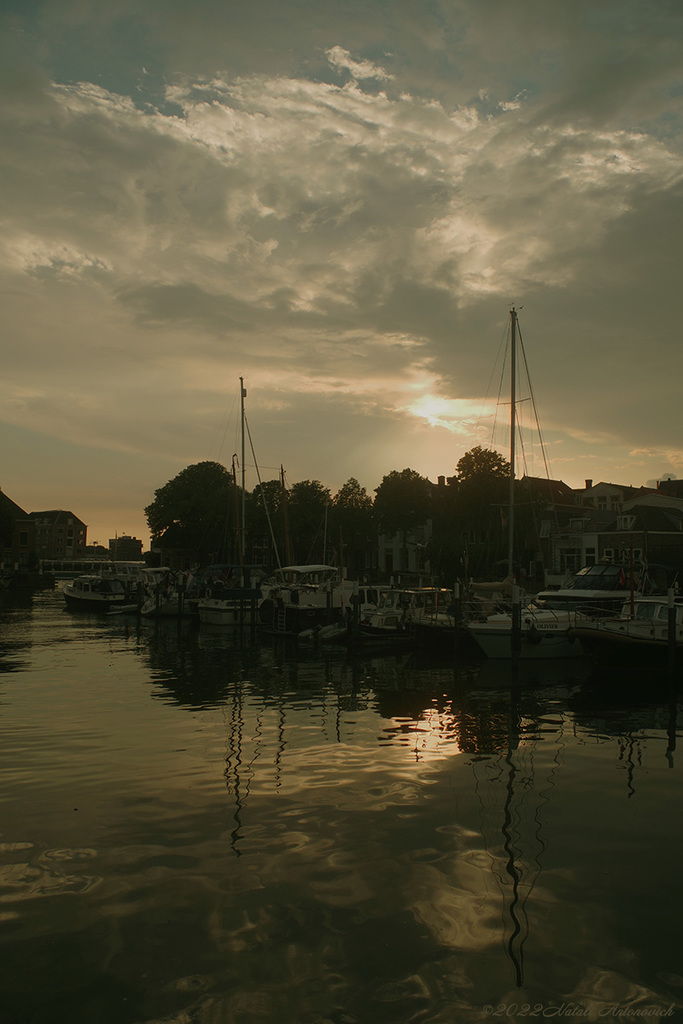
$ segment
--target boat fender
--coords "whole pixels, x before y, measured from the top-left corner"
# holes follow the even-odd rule
[[[530,644],[536,645],[540,644],[542,638],[542,634],[535,626],[531,626],[529,630],[527,631],[525,639]]]

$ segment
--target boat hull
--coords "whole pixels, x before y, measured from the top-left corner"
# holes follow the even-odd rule
[[[126,595],[106,597],[97,597],[93,595],[89,597],[79,597],[64,593],[66,608],[73,611],[100,612],[105,613],[125,605],[126,601]]]
[[[198,615],[201,623],[232,629],[251,628],[256,626],[259,620],[257,603],[253,600],[247,600],[241,601],[237,600],[205,599],[198,603]]]
[[[523,629],[521,633],[521,644],[518,658],[526,660],[585,657],[586,654],[574,632],[567,629]],[[487,657],[493,659],[510,659],[512,655],[512,636],[511,625],[502,625],[484,622],[468,624],[467,629],[470,636]]]
[[[595,627],[587,626],[577,627],[574,632],[581,645],[590,657],[599,662],[638,665],[662,666],[668,663],[672,655],[668,641],[665,637],[649,636],[641,636],[618,628],[596,625]],[[683,642],[678,639],[673,650],[673,659],[676,665],[683,665]]]

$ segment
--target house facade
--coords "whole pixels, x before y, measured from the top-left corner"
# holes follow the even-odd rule
[[[562,501],[545,505],[541,514],[541,542],[548,583],[558,582],[569,573],[601,561],[639,562],[656,563],[683,570],[683,498],[667,493],[667,488],[639,488],[602,482],[596,485],[587,479],[585,488],[573,490],[574,502],[569,504],[567,492],[562,490]]]
[[[30,518],[34,525],[35,533],[35,548],[38,559],[63,559],[72,560],[86,557],[86,544],[87,526],[70,511],[60,510],[30,512]]]

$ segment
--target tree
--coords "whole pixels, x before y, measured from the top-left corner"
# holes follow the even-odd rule
[[[509,479],[510,471],[510,463],[494,450],[476,446],[465,454],[458,462],[456,468],[457,479],[460,484],[483,478],[494,479],[504,478]]]
[[[367,567],[370,546],[375,543],[373,503],[365,488],[361,486],[356,478],[351,477],[340,489],[332,500],[329,521],[329,534],[334,544],[343,545],[342,552],[343,563],[348,570],[350,576],[359,577]]]
[[[253,558],[255,548],[270,551],[269,561],[274,564],[277,560],[273,546],[281,553],[280,559],[284,558],[284,527],[282,511],[282,486],[279,479],[260,482],[246,498],[246,522],[247,548],[251,553],[248,557]]]
[[[211,554],[215,557],[221,556],[227,560],[232,544],[228,543],[229,522],[235,530],[235,496],[232,479],[226,468],[215,462],[207,461],[187,467],[162,487],[156,490],[154,500],[144,510],[153,540],[159,540],[172,526],[183,537],[183,546],[190,548],[200,557]]]
[[[507,549],[506,525],[508,512],[510,464],[499,452],[476,445],[460,459],[456,467],[456,496],[451,530],[460,547],[461,553],[459,561],[466,564],[469,575],[493,574],[496,563],[504,557]]]
[[[323,561],[324,557],[325,527],[326,511],[331,501],[331,492],[317,480],[306,480],[294,483],[287,496],[287,508],[291,549],[296,558],[304,562]]]
[[[415,470],[408,468],[399,472],[395,470],[384,476],[380,485],[375,491],[374,511],[378,527],[384,534],[393,535],[398,532],[406,533],[425,523],[430,516],[432,486],[427,478],[423,477]]]

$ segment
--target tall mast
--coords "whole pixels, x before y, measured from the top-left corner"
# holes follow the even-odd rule
[[[510,465],[509,488],[508,539],[508,573],[514,579],[514,496],[515,474],[515,445],[516,423],[516,341],[517,314],[514,305],[510,311],[511,331],[511,357],[510,362],[511,370],[510,393]]]
[[[240,377],[241,422],[241,488],[242,492],[241,497],[241,559],[243,565],[245,552],[245,413],[244,400],[247,394],[244,384],[244,379]]]

